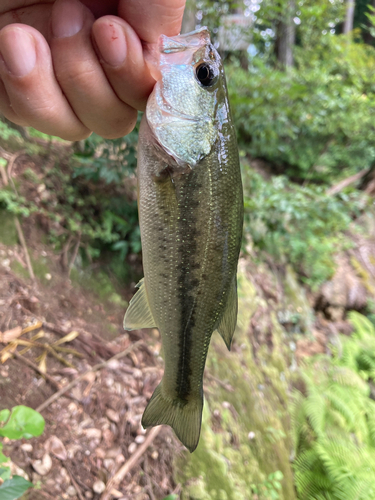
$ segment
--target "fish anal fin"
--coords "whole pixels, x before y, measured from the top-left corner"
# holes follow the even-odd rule
[[[155,390],[144,412],[141,424],[145,428],[163,424],[171,426],[178,438],[187,449],[191,452],[195,450],[198,444],[199,440],[201,425],[203,405],[203,394],[188,401],[183,401],[177,398],[173,399],[168,397],[163,394],[162,381]]]
[[[235,276],[229,291],[227,302],[224,312],[223,316],[217,330],[223,339],[229,351],[230,350],[233,337],[237,322],[238,305],[237,292],[237,281]]]
[[[155,328],[156,326],[155,321],[151,312],[149,305],[144,281],[143,277],[137,285],[138,290],[135,294],[131,300],[128,308],[126,312],[123,325],[125,330],[133,330],[145,328]]]

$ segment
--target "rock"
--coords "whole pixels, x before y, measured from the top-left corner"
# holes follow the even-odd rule
[[[115,464],[115,462],[113,458],[107,458],[103,460],[103,464],[106,470],[111,471],[113,468]]]
[[[27,480],[29,480],[29,477],[27,473],[22,469],[12,462],[7,462],[6,465],[10,467],[11,475],[17,475],[22,477]]]
[[[154,460],[157,460],[158,456],[159,456],[158,451],[154,450],[151,454],[151,458]]]
[[[47,474],[51,470],[52,466],[52,460],[49,454],[47,453],[43,456],[42,460],[35,460],[31,462],[32,465],[34,469],[39,475],[43,476]]]
[[[67,495],[71,497],[72,497],[76,496],[77,492],[75,488],[73,487],[75,486],[70,485],[66,490]]]
[[[119,423],[120,419],[119,414],[115,411],[111,409],[107,409],[106,411],[106,415],[109,419],[110,420],[115,423]]]
[[[86,491],[85,493],[85,497],[88,499],[92,499],[93,497],[93,495],[91,491]]]
[[[60,471],[60,474],[63,480],[66,484],[70,484],[71,480],[69,475],[67,471],[63,466]]]
[[[120,447],[114,447],[116,448],[112,448],[106,451],[106,455],[105,453],[106,458],[115,458],[119,455],[122,453],[120,452],[122,452]]]
[[[75,455],[77,452],[82,450],[82,449],[81,445],[75,444],[73,444],[69,446],[67,450],[67,454],[69,459],[73,459]]]
[[[120,366],[120,364],[119,360],[113,359],[115,360],[111,360],[107,365],[107,367],[108,369],[116,371],[119,370]]]
[[[138,444],[142,444],[145,440],[145,436],[143,435],[138,435],[137,437],[136,435],[135,442]]]
[[[117,456],[115,460],[116,464],[120,464],[125,462],[125,458],[123,454],[121,454]]]
[[[56,436],[53,435],[46,441],[45,446],[47,451],[48,451],[61,460],[66,460],[67,458],[67,452],[65,447],[61,440]]]
[[[135,452],[137,448],[137,444],[134,442],[132,442],[128,447],[128,451],[131,455]]]
[[[97,494],[100,494],[104,492],[105,488],[105,485],[103,481],[99,480],[98,480],[94,482],[92,490]]]
[[[21,449],[26,452],[29,453],[33,451],[33,446],[29,443],[25,443],[21,445]]]
[[[85,436],[89,439],[95,439],[100,440],[102,436],[102,432],[100,429],[92,428],[88,428],[90,429],[85,429],[83,432]]]

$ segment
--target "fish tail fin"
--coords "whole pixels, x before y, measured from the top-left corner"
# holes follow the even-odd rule
[[[194,451],[198,445],[200,433],[203,407],[203,394],[190,401],[184,401],[178,398],[174,399],[164,396],[162,388],[162,383],[160,383],[155,390],[144,412],[142,419],[142,426],[145,428],[163,424],[171,426],[178,438],[190,452]]]

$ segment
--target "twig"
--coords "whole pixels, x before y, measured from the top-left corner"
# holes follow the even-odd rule
[[[142,341],[138,341],[133,344],[123,351],[117,354],[108,360],[102,363],[96,365],[91,368],[80,375],[78,377],[55,393],[37,408],[36,411],[41,412],[53,402],[66,392],[73,388],[79,381],[85,378],[88,373],[95,372],[107,366],[112,360],[119,359],[127,355],[142,343]]]
[[[61,389],[61,385],[52,377],[46,373],[45,373],[35,364],[20,354],[16,351],[15,350],[12,354],[13,356],[27,365],[40,374],[57,389]]]
[[[344,179],[335,185],[329,188],[326,192],[327,195],[334,195],[338,193],[351,184],[359,180],[363,177],[368,173],[370,169],[366,168],[355,174],[351,176]]]
[[[65,466],[66,469],[69,475],[73,485],[75,489],[80,500],[85,500],[83,496],[79,486],[75,480],[73,475],[69,468]]]
[[[68,277],[70,277],[70,274],[74,264],[77,257],[80,246],[81,240],[81,233],[79,233],[78,236],[76,243],[74,247],[73,254],[70,262],[68,268]]]
[[[23,232],[21,226],[17,217],[15,215],[14,220],[14,221],[18,235],[20,242],[25,254],[25,257],[28,270],[30,277],[33,281],[35,280],[35,276],[33,270],[30,258],[26,244]]]
[[[147,489],[151,500],[156,500],[156,498],[153,491],[152,483],[150,478],[148,464],[148,460],[147,455],[145,455],[144,462],[144,468],[145,476],[147,483]]]
[[[6,171],[3,165],[1,163],[0,166],[0,172],[1,176],[4,186],[7,186],[8,184],[8,179],[6,173]]]
[[[26,152],[22,150],[18,152],[14,154],[13,154],[9,160],[7,168],[7,173],[8,179],[11,183],[14,191],[18,198],[19,194],[18,193],[12,177],[12,170],[15,163],[18,158]]]
[[[117,488],[128,472],[133,468],[140,458],[150,445],[156,437],[161,430],[161,426],[158,426],[151,429],[147,436],[145,440],[142,444],[129,459],[125,464],[123,464],[120,468],[108,482],[105,490],[102,495],[100,500],[109,500],[113,489]]]

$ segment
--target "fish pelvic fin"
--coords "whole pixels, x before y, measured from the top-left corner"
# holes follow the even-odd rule
[[[163,424],[171,426],[178,438],[187,449],[192,453],[196,448],[199,441],[202,417],[203,403],[203,394],[190,401],[185,401],[179,398],[172,399],[163,395],[162,381],[155,390],[144,412],[142,419],[142,426],[145,428]]]
[[[226,306],[224,312],[223,316],[217,330],[223,339],[229,351],[230,350],[237,322],[238,305],[237,290],[237,281],[235,275],[232,284],[230,288]]]
[[[132,330],[146,328],[155,328],[156,324],[150,309],[145,285],[143,277],[136,286],[139,289],[132,298],[126,312],[123,325],[125,330]]]

